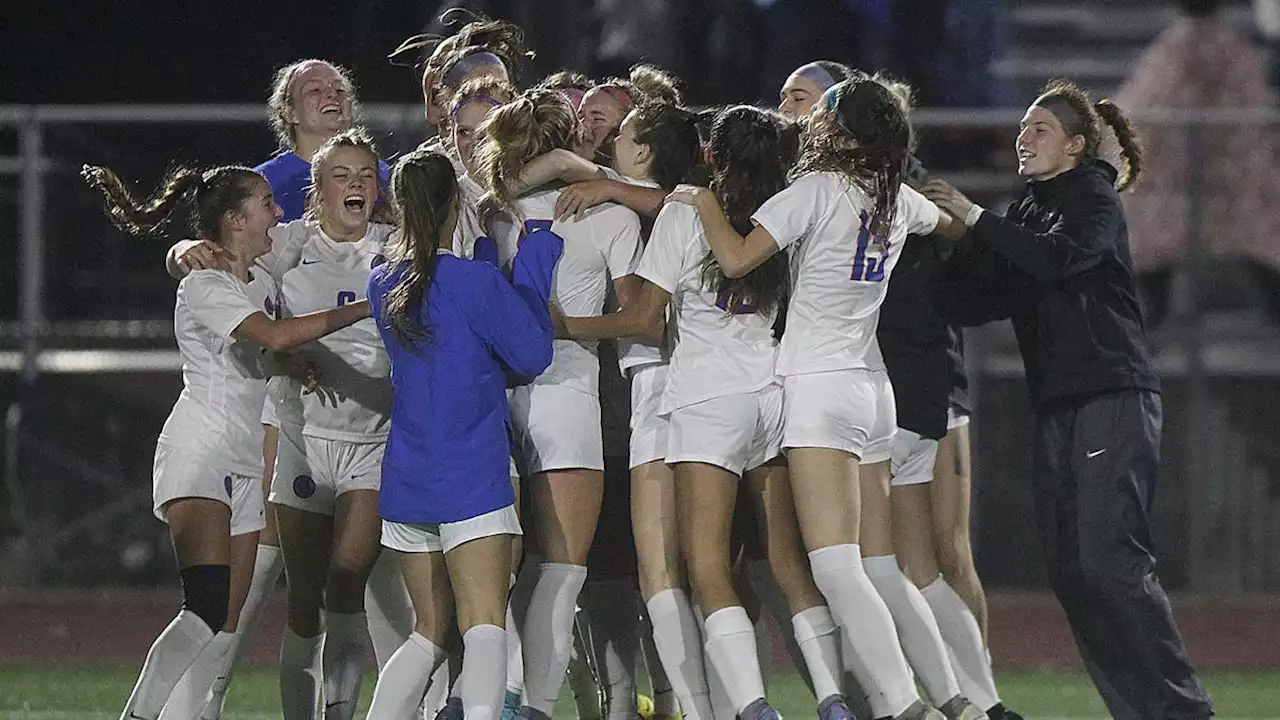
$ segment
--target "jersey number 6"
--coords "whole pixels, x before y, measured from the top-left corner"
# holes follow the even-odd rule
[[[875,282],[882,282],[885,278],[885,264],[889,250],[889,241],[887,237],[872,235],[868,225],[869,217],[866,211],[861,211],[861,224],[857,239],[857,247],[852,269],[851,277],[852,281]],[[879,255],[868,256],[868,248]]]

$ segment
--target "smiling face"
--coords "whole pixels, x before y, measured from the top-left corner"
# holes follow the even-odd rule
[[[1018,161],[1018,173],[1024,178],[1037,181],[1047,180],[1075,167],[1084,145],[1084,139],[1081,135],[1068,136],[1061,122],[1052,111],[1037,105],[1032,105],[1023,117],[1015,145]]]
[[[295,126],[295,133],[330,137],[350,128],[352,124],[354,99],[350,84],[333,66],[322,61],[310,61],[298,69],[289,83],[290,104],[286,112],[286,121]]]
[[[269,229],[277,225],[283,216],[283,209],[276,203],[271,187],[261,175],[246,179],[248,195],[242,202],[238,210],[228,215],[226,220],[239,230],[244,250],[251,260],[269,252],[271,245],[271,241],[267,233]]]
[[[637,143],[636,132],[637,113],[633,110],[623,121],[613,142],[613,168],[623,176],[640,179],[647,178],[651,156],[650,145]]]
[[[809,114],[814,105],[822,96],[822,90],[815,81],[806,76],[799,74],[792,74],[786,81],[780,92],[780,102],[778,108],[779,113],[790,120],[795,120]]]
[[[479,100],[465,103],[453,118],[452,129],[454,146],[469,175],[479,177],[480,170],[474,163],[475,148],[484,138],[479,128],[495,107],[487,101]]]
[[[583,96],[579,111],[582,139],[576,153],[587,159],[594,159],[597,152],[613,133],[618,130],[626,113],[626,108],[607,91],[600,88],[593,88]]]
[[[319,211],[322,227],[335,239],[359,238],[363,236],[373,211],[378,192],[377,159],[365,148],[345,146],[335,148],[326,155],[319,170],[319,181],[318,196],[320,204]]]

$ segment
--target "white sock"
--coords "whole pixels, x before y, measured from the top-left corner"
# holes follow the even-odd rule
[[[156,639],[149,651],[135,686],[121,715],[121,720],[155,720],[159,715],[174,687],[206,646],[213,638],[215,634],[199,616],[187,610],[181,610]]]
[[[365,590],[365,604],[369,633],[378,667],[380,671],[413,631],[415,620],[415,614],[394,553],[384,549],[380,554],[369,575]]]
[[[326,636],[323,651],[325,720],[353,720],[365,669],[368,640],[367,618],[365,613],[340,613],[325,611]]]
[[[887,700],[882,694],[865,690],[870,685],[869,672],[850,643],[846,633],[840,632],[842,655],[845,672],[842,685],[847,704],[856,717],[870,717],[875,718],[892,717],[893,709],[889,707]]]
[[[653,641],[663,668],[679,701],[685,720],[709,720],[713,717],[708,684],[704,668],[703,643],[698,623],[687,595],[682,589],[667,589],[656,594],[646,603],[653,629]]]
[[[936,621],[925,599],[901,570],[894,555],[863,558],[863,562],[868,576],[889,609],[910,666],[915,670],[928,696],[935,706],[941,706],[961,692],[958,683],[947,657],[945,645]]]
[[[279,680],[283,716],[284,720],[314,720],[317,716],[317,707],[319,703],[323,677],[322,660],[325,633],[309,638],[299,636],[286,626],[281,641]]]
[[[522,639],[524,623],[528,615],[529,605],[540,574],[541,563],[536,556],[526,553],[525,559],[512,585],[508,602],[507,629],[508,658],[507,667],[508,676],[506,686],[508,691],[523,694],[524,684],[524,664],[522,648]]]
[[[592,639],[594,634],[590,614],[580,607],[575,613],[572,648],[566,673],[566,681],[572,693],[577,716],[579,720],[600,720],[605,710],[596,676],[597,667],[593,664],[600,660],[593,654]]]
[[[728,606],[713,613],[705,620],[706,640],[705,651],[721,680],[735,712],[740,714],[750,704],[764,697],[763,681],[756,649],[756,640],[753,626],[744,608],[737,606]]]
[[[586,580],[587,570],[585,566],[555,563],[542,563],[538,580],[531,597],[522,643],[526,705],[550,716],[560,692],[572,650],[574,613],[577,598]]]
[[[413,632],[403,644],[391,656],[379,674],[367,717],[406,720],[416,717],[430,677],[444,659],[446,652],[417,632]]]
[[[274,593],[283,570],[283,558],[279,546],[259,545],[256,551],[254,569],[245,603],[241,610],[236,631],[231,639],[229,652],[220,674],[214,681],[209,699],[199,716],[201,720],[220,720],[230,683],[247,647],[251,645],[268,598]]]
[[[820,702],[834,695],[840,695],[840,680],[843,674],[843,665],[841,659],[841,639],[839,629],[827,606],[816,606],[797,613],[791,619],[793,632],[813,682],[815,698]]]
[[[677,715],[680,711],[679,704],[668,675],[656,648],[652,623],[646,608],[642,614],[640,627],[641,659],[648,675],[654,715],[660,718]]]
[[[981,709],[991,708],[1000,702],[989,659],[977,621],[969,608],[941,575],[934,582],[923,588],[921,592],[933,613],[943,638],[952,654],[953,666],[963,694]]]
[[[207,708],[211,703],[218,685],[223,685],[221,695],[225,696],[225,679],[233,657],[233,652],[239,638],[239,633],[218,632],[204,648],[184,674],[171,693],[159,720],[203,720]]]
[[[453,676],[453,666],[461,661],[449,653],[434,671],[426,687],[426,692],[422,699],[422,716],[428,720],[433,720],[438,712],[444,707],[450,694]]]
[[[884,695],[884,705],[891,709],[887,714],[895,717],[919,699],[898,639],[890,612],[867,576],[857,544],[844,544],[818,549],[808,554],[814,581],[828,601],[828,605],[858,656],[858,665],[866,670],[867,678],[863,684],[867,691]]]
[[[639,590],[635,579],[606,579],[593,581],[587,584],[582,599],[589,615],[593,618],[592,645],[599,675],[608,703],[608,718],[636,718],[636,667],[639,656],[642,615]]]
[[[500,715],[505,691],[506,633],[503,628],[488,624],[472,626],[463,636],[464,654],[458,694],[462,701],[466,720],[492,720]]]

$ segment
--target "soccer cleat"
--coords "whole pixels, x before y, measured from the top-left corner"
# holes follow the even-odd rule
[[[987,715],[990,720],[1024,720],[1022,716],[1008,709],[1002,703],[998,703],[986,711]]]
[[[464,708],[460,697],[449,697],[446,701],[446,703],[436,715],[434,720],[463,720],[464,716]]]
[[[947,720],[945,715],[920,700],[918,700],[895,718],[895,720]]]
[[[520,710],[520,693],[507,690],[504,695],[503,707],[500,720],[516,720]]]
[[[848,707],[844,699],[839,694],[832,695],[821,702],[817,707],[818,716],[819,720],[856,720],[856,716]]]
[[[517,717],[521,720],[551,720],[549,716],[534,708],[527,706],[521,708]]]
[[[956,695],[937,709],[949,720],[989,720],[987,714],[981,710],[962,695]]]
[[[782,717],[775,708],[769,705],[765,699],[761,698],[753,702],[738,716],[739,720],[782,720]]]

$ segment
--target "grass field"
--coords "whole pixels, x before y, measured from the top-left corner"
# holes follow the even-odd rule
[[[115,720],[135,678],[135,668],[108,666],[72,667],[0,665],[0,720]],[[1091,719],[1108,717],[1101,703],[1085,675],[1072,673],[1016,672],[999,675],[999,682],[1006,704],[1030,719]],[[1280,718],[1280,672],[1262,673],[1217,673],[1204,676],[1215,701],[1218,717],[1227,720],[1239,718]],[[238,675],[227,703],[225,720],[263,720],[280,717],[275,673],[272,668],[249,668]],[[793,719],[813,717],[813,702],[797,675],[782,672],[769,678],[770,701],[786,716]],[[555,712],[555,718],[576,718],[567,690]],[[366,706],[372,690],[371,677],[362,694],[362,705]]]

